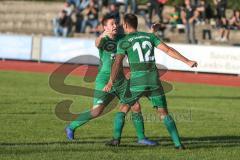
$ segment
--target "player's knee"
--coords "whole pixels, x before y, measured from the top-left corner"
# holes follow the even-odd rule
[[[92,117],[95,118],[99,116],[100,116],[101,112],[97,110],[93,110],[91,113]]]
[[[159,108],[157,111],[159,114],[161,120],[163,120],[165,117],[166,116],[168,115],[168,110],[163,108]]]
[[[127,112],[129,111],[130,107],[127,105],[121,105],[120,108],[120,112],[128,113]]]
[[[141,107],[139,103],[137,102],[131,107],[131,111],[134,112],[141,112]]]
[[[101,106],[97,106],[99,107],[95,107],[91,110],[91,114],[93,118],[95,118],[100,116],[103,110],[103,107]]]

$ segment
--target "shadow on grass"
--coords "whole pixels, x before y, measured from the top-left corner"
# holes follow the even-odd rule
[[[221,147],[223,148],[228,147],[239,147],[240,145],[240,136],[210,136],[206,137],[181,137],[183,144],[185,144],[188,149],[210,148]],[[40,142],[18,143],[0,143],[0,147],[11,147],[34,146],[39,146],[44,147],[42,146],[61,145],[59,146],[79,145],[88,146],[87,149],[88,151],[92,151],[89,147],[89,144],[91,149],[92,144],[93,145],[104,145],[104,143],[111,139],[109,137],[105,137],[101,136],[103,137],[82,137],[81,139],[73,141],[62,141],[44,142]],[[121,148],[128,148],[133,150],[142,149],[146,149],[146,147],[141,145],[136,144],[136,137],[132,137],[130,136],[128,137],[123,137],[122,139],[122,143],[119,147],[115,147],[121,150]],[[172,148],[173,148],[173,145],[171,140],[170,137],[149,137],[149,139],[159,142],[158,146],[153,148]],[[87,148],[79,147],[79,151],[83,151]],[[95,150],[99,150],[99,146],[97,147],[93,147],[93,152]],[[112,147],[105,147],[106,148],[102,150],[107,150]],[[114,149],[116,148],[111,148]]]

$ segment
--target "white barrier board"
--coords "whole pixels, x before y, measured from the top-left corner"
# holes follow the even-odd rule
[[[173,44],[169,44],[169,45],[177,50],[182,54],[190,59],[196,60],[198,63],[198,68],[192,69],[183,63],[173,59],[168,56],[159,50],[155,49],[156,62],[165,66],[169,69],[175,70],[192,71],[202,72],[219,73],[236,74],[240,74],[240,47],[231,47],[211,46],[191,45]]]
[[[217,73],[236,74],[240,74],[240,47],[233,47],[213,46],[195,45],[173,44],[168,45],[178,50],[182,54],[190,59],[197,61],[199,65],[198,68],[191,69],[186,65],[181,62],[174,59],[157,49],[155,51],[156,63],[166,66],[169,70],[191,71],[202,72]],[[41,47],[41,61],[56,62],[65,62],[75,57],[83,55],[92,55],[88,57],[84,57],[84,63],[89,64],[99,64],[98,60],[99,56],[98,50],[95,46],[94,39],[81,38],[65,38],[47,37],[43,37]],[[28,36],[18,36],[0,35],[0,58],[11,59],[27,60],[31,60],[32,37]]]
[[[232,47],[212,46],[194,45],[172,44],[168,45],[178,50],[182,54],[190,59],[195,60],[199,63],[198,68],[191,69],[185,64],[170,57],[159,50],[155,48],[156,63],[163,65],[167,68],[173,70],[202,72],[219,73],[236,74],[240,74],[240,47]],[[41,60],[47,61],[58,62],[65,62],[74,57],[81,55],[92,55],[96,57],[99,57],[97,48],[96,48],[94,43],[94,39],[78,39],[56,38],[43,38],[42,45],[42,53]],[[90,58],[85,63],[94,64],[99,64]]]
[[[65,38],[43,37],[42,42],[42,46],[41,59],[42,61],[55,62],[65,62],[77,56],[84,55],[92,55],[98,57],[98,49],[95,47],[94,40],[90,39],[67,38]],[[93,64],[97,63],[96,61],[92,62],[90,58],[86,60],[86,63]]]
[[[30,36],[22,36],[4,35],[0,35],[0,58],[7,59],[12,59],[27,60],[31,60],[32,41],[32,37]]]

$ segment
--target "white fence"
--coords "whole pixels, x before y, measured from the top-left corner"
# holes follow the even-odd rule
[[[194,45],[172,44],[168,44],[180,52],[185,56],[191,59],[198,61],[199,65],[197,69],[192,69],[180,62],[171,58],[157,49],[155,53],[157,63],[165,66],[171,70],[189,71],[200,72],[220,73],[231,74],[240,74],[240,47],[232,47],[212,46]],[[94,44],[94,39],[90,39],[82,38],[84,39],[74,38],[63,38],[47,37],[43,37],[38,45],[42,45],[39,48],[41,49],[39,57],[39,61],[58,62],[65,62],[74,57],[81,55],[91,55],[99,58],[98,51]],[[34,53],[32,53],[32,36],[20,36],[0,35],[0,58],[5,59],[31,60]],[[98,62],[90,57],[84,63],[91,64],[97,64]]]

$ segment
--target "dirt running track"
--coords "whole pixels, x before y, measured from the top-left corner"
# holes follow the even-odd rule
[[[240,87],[240,77],[238,76],[229,75],[215,74],[211,74],[199,73],[197,74],[188,72],[172,71],[167,71],[161,78],[162,80],[174,82],[193,83],[203,84],[214,85],[227,86]],[[56,68],[57,68],[62,64],[48,63],[27,62],[25,61],[0,61],[0,70],[11,71],[33,72],[48,73],[48,74],[53,72]],[[82,76],[86,75],[91,76],[96,76],[97,72],[97,67],[95,66],[79,65],[79,67],[70,74]],[[86,73],[87,69],[89,71]]]

